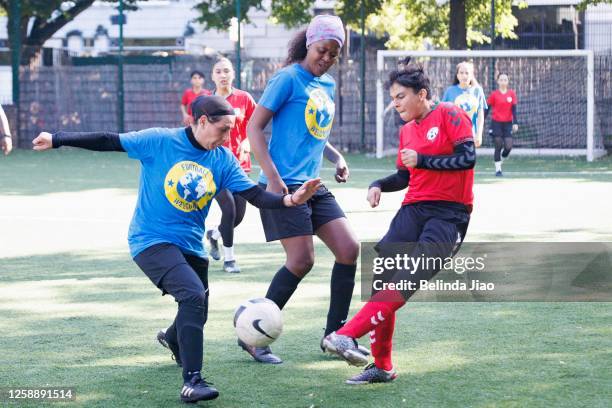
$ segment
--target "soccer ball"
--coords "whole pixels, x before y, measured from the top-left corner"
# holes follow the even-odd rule
[[[258,347],[264,347],[272,343],[280,336],[283,327],[282,314],[277,305],[271,300],[264,298],[255,298],[244,302],[236,309],[233,322],[238,338],[248,345]]]

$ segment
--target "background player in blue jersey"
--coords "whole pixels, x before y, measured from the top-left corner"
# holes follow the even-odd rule
[[[343,157],[328,141],[335,111],[335,81],[327,72],[337,60],[345,38],[343,23],[337,16],[322,15],[314,18],[306,30],[298,33],[290,43],[287,64],[270,79],[249,124],[247,131],[255,157],[262,167],[259,181],[269,192],[291,192],[307,179],[318,177],[323,156],[336,165],[336,181],[345,183],[350,173]],[[347,317],[353,290],[359,246],[342,210],[329,190],[322,186],[309,203],[289,209],[260,210],[267,241],[280,240],[286,254],[286,261],[273,278],[266,295],[282,309],[293,294],[302,278],[311,270],[314,262],[314,247],[312,235],[316,234],[334,254],[335,260],[331,275],[331,294],[325,334],[330,333],[343,325]],[[268,348],[253,348],[239,341],[239,345],[253,356],[256,361],[277,364],[283,361]],[[272,119],[272,136],[267,144],[263,130]]]
[[[482,137],[484,125],[485,111],[487,108],[484,91],[476,79],[474,73],[474,66],[472,62],[464,61],[457,65],[456,76],[453,85],[447,88],[443,96],[442,101],[451,102],[460,107],[465,111],[472,122],[473,133],[475,146],[478,147],[482,144]]]
[[[203,329],[208,313],[208,260],[203,246],[204,224],[213,197],[223,189],[239,194],[255,206],[270,208],[301,205],[314,194],[320,185],[320,180],[309,180],[293,194],[282,195],[265,192],[248,178],[231,152],[221,146],[228,138],[236,119],[232,106],[221,96],[200,96],[192,103],[194,125],[186,128],[170,129],[156,128],[122,134],[106,132],[76,133],[60,132],[53,134],[42,132],[33,142],[35,150],[72,146],[101,151],[126,151],[129,157],[141,161],[141,172],[137,203],[129,229],[128,238],[131,256],[147,276],[164,294],[169,293],[178,303],[178,311],[175,320],[165,332],[158,333],[158,340],[171,350],[178,364],[182,365],[184,383],[180,394],[182,401],[191,402],[213,399],[220,393],[201,377],[203,350]]]

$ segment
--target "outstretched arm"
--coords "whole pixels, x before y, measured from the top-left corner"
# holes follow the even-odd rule
[[[110,132],[60,132],[53,134],[46,132],[41,132],[33,141],[33,149],[40,151],[63,146],[69,146],[82,148],[97,151],[125,151],[121,144],[119,134]]]
[[[282,194],[267,192],[258,186],[254,186],[246,190],[236,192],[251,204],[258,208],[275,209],[286,207],[291,207],[303,204],[315,194],[317,190],[321,185],[321,179],[313,179],[305,182],[298,190],[291,194]]]

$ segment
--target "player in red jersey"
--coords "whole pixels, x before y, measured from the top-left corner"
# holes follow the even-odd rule
[[[394,243],[402,243],[411,248],[410,256],[441,260],[454,254],[465,237],[473,201],[473,181],[476,156],[471,122],[464,111],[450,103],[435,104],[431,101],[430,82],[422,67],[405,61],[403,68],[392,72],[387,85],[396,110],[407,124],[401,128],[396,174],[377,180],[370,185],[367,198],[372,208],[378,205],[382,192],[398,191],[409,187],[401,206],[391,223],[388,231],[376,247],[379,257],[395,257]],[[354,366],[367,364],[367,358],[357,350],[355,339],[369,333],[374,363],[367,366],[363,372],[347,380],[347,384],[362,384],[392,381],[396,376],[391,359],[392,341],[396,311],[417,291],[420,280],[430,280],[439,270],[434,263],[424,263],[414,269],[394,269],[386,283],[398,285],[404,282],[416,282],[416,289],[396,290],[389,285],[376,293],[349,322],[337,331],[325,337],[323,345],[327,351],[338,355]]]
[[[214,65],[212,71],[212,79],[216,87],[214,93],[225,98],[234,109],[236,116],[235,126],[231,129],[230,137],[223,146],[231,150],[246,173],[251,173],[250,145],[247,137],[246,128],[256,106],[254,99],[248,92],[233,88],[233,81],[235,77],[235,72],[231,61],[226,58],[220,58]],[[210,245],[210,254],[213,259],[220,260],[220,255],[218,241],[221,237],[223,242],[224,262],[224,271],[230,273],[239,273],[240,269],[236,263],[233,244],[234,230],[243,220],[246,209],[246,201],[240,195],[234,195],[228,190],[223,190],[215,197],[222,211],[221,224],[216,228],[208,230],[206,236]]]
[[[199,96],[204,95],[206,96],[211,95],[211,92],[203,87],[204,85],[205,77],[202,72],[195,70],[190,75],[191,80],[190,80],[192,87],[185,90],[181,99],[180,109],[182,116],[183,124],[188,127],[194,124],[194,122],[191,110],[191,103]]]
[[[492,108],[493,110],[491,128],[491,132],[494,137],[495,144],[494,159],[496,172],[496,176],[502,176],[502,163],[504,159],[508,157],[513,145],[513,140],[512,133],[518,131],[518,126],[516,108],[518,101],[515,91],[508,88],[509,80],[507,73],[499,73],[497,79],[498,85],[498,89],[491,93],[487,100],[488,108],[487,115]]]

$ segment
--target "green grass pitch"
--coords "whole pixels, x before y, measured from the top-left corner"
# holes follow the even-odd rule
[[[317,241],[315,266],[286,307],[284,334],[272,347],[286,362],[279,366],[260,366],[236,346],[232,323],[233,310],[241,300],[263,295],[273,275],[285,258],[279,244],[265,244],[257,211],[250,206],[244,224],[237,229],[236,253],[243,273],[233,276],[221,272],[222,262],[211,262],[209,277],[211,292],[209,319],[205,327],[204,373],[222,393],[217,400],[201,405],[225,407],[609,407],[612,400],[612,303],[410,303],[399,312],[394,344],[394,362],[400,377],[392,384],[357,387],[344,386],[344,380],[360,370],[320,353],[319,344],[327,310],[331,253]],[[0,186],[0,387],[75,386],[77,401],[47,406],[90,407],[179,407],[178,391],[181,384],[180,371],[154,339],[157,331],[167,326],[177,309],[171,297],[163,297],[134,264],[128,255],[126,237],[138,183],[138,164],[119,153],[95,153],[69,149],[44,153],[21,151],[0,159],[3,181]],[[511,157],[504,166],[505,178],[493,178],[493,160],[481,156],[476,171],[476,204],[467,240],[475,241],[612,241],[612,159],[588,163],[581,159],[534,159]],[[336,186],[329,167],[321,174],[342,205],[360,240],[381,238],[401,200],[401,193],[384,195],[380,208],[371,210],[365,201],[365,190],[370,181],[393,171],[394,158],[379,160],[349,154],[348,161],[353,170],[349,184]],[[362,304],[356,292],[351,314]],[[218,220],[218,210],[212,210],[209,224]],[[40,402],[21,403],[14,406],[44,406]]]

